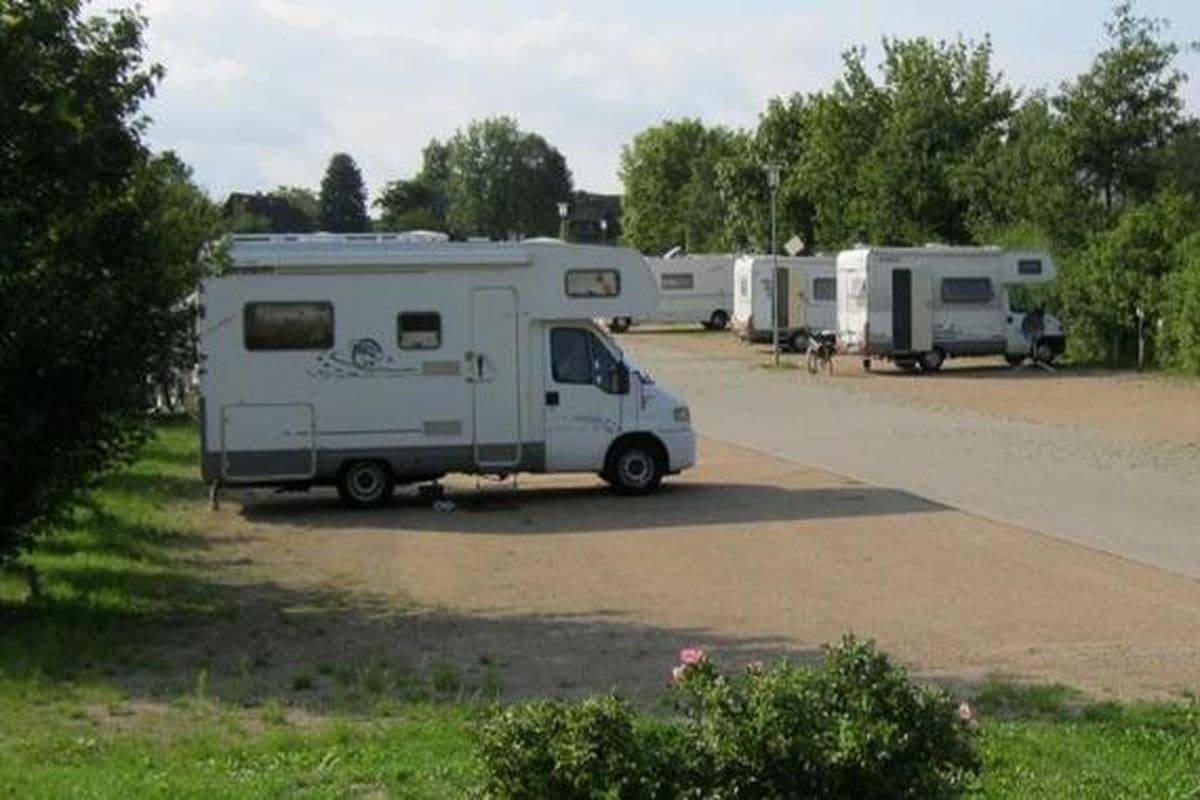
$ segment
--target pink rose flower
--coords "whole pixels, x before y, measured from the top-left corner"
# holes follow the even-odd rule
[[[696,665],[706,660],[707,656],[703,649],[699,648],[684,648],[679,655],[680,660],[684,666]]]

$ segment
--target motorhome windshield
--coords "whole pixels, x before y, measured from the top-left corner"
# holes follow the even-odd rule
[[[1010,285],[1006,287],[1008,296],[1009,308],[1013,313],[1030,313],[1037,310],[1044,305],[1037,293],[1032,287],[1023,285]]]
[[[623,351],[610,332],[600,326],[593,325],[591,329],[605,344],[618,361],[623,362],[631,373],[637,373],[644,384],[653,384],[654,380],[647,370],[641,367]]]

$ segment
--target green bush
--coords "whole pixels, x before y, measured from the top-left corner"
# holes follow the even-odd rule
[[[498,709],[479,732],[479,750],[486,776],[484,794],[491,797],[537,800],[544,798],[647,798],[672,796],[676,780],[660,780],[656,775],[656,756],[671,749],[672,732],[662,727],[636,724],[636,713],[620,698],[611,696],[574,702],[539,701]]]
[[[742,798],[802,797],[913,798],[955,797],[971,786],[980,767],[972,720],[940,690],[916,685],[870,643],[849,638],[827,650],[823,667],[811,670],[784,662],[765,668],[754,664],[739,675],[723,675],[701,650],[684,650],[672,693],[680,714],[665,721],[638,720],[629,707],[614,697],[577,703],[539,702],[499,710],[485,727],[480,742],[488,795],[496,797],[622,798],[627,797]]]
[[[1162,346],[1164,361],[1172,368],[1192,374],[1200,374],[1200,235],[1193,235],[1179,249],[1179,267],[1167,278],[1163,313]]]

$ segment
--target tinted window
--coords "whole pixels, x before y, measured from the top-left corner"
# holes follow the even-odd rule
[[[1018,261],[1018,273],[1021,275],[1038,275],[1042,274],[1042,261],[1039,259],[1022,259]]]
[[[944,303],[988,303],[993,299],[993,293],[992,284],[990,278],[943,278],[941,284],[941,298]]]
[[[398,331],[398,346],[402,349],[438,349],[441,344],[441,324],[440,315],[436,312],[402,312],[398,317],[397,325]]]
[[[566,384],[591,384],[593,373],[589,342],[590,332],[581,329],[571,328],[557,328],[551,331],[551,349],[552,371],[555,382]]]
[[[694,287],[694,276],[690,273],[669,273],[662,275],[660,281],[661,289],[665,291],[678,290],[692,290]]]
[[[330,302],[265,302],[246,304],[244,308],[244,345],[249,350],[317,350],[333,348],[334,343],[334,330],[333,307]]]
[[[813,285],[813,301],[836,301],[836,278],[826,277],[814,278]]]
[[[617,270],[597,269],[586,270],[569,270],[565,277],[565,292],[570,297],[608,297],[620,295],[620,274]]]

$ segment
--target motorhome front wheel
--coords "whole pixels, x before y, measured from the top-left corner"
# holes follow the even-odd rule
[[[612,454],[609,467],[604,476],[619,493],[632,495],[649,493],[657,489],[661,482],[664,468],[663,459],[656,448],[645,442],[635,441],[622,444]]]

